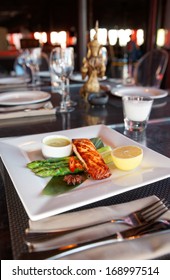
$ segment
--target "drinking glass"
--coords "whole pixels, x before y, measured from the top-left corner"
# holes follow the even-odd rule
[[[150,114],[153,102],[153,99],[149,97],[137,96],[123,96],[122,99],[123,103],[123,107],[124,119],[125,129],[129,131],[136,131],[140,132],[144,131],[147,126],[147,124]]]
[[[31,73],[31,79],[32,85],[38,85],[40,84],[40,80],[38,75],[39,69],[40,60],[41,52],[41,48],[31,48],[33,49],[28,49],[24,51],[25,62],[26,66],[30,69]]]
[[[52,51],[50,55],[50,60],[52,71],[60,78],[61,82],[61,91],[62,99],[59,107],[56,108],[56,112],[65,113],[73,111],[75,109],[72,106],[74,105],[72,101],[70,100],[69,87],[69,77],[72,73],[74,69],[74,51],[72,47],[64,48],[57,47],[52,50]]]

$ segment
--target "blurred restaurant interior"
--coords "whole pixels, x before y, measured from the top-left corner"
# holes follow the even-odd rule
[[[74,46],[76,57],[76,66],[75,70],[79,71],[83,58],[86,54],[87,48],[87,43],[91,37],[92,32],[97,20],[99,23],[99,30],[101,34],[99,41],[107,48],[108,54],[113,66],[120,65],[126,63],[126,46],[129,39],[129,35],[131,34],[142,54],[154,48],[165,48],[169,53],[170,47],[170,20],[169,16],[170,6],[170,0],[137,0],[107,0],[103,1],[99,0],[75,0],[39,1],[28,0],[24,1],[18,0],[14,1],[8,0],[0,3],[0,57],[1,73],[4,67],[11,71],[13,61],[20,50],[29,47],[41,46],[45,52],[49,53],[54,46],[63,44],[69,46]],[[169,87],[167,76],[170,71],[170,67],[168,64],[167,71],[162,86]],[[7,45],[3,40],[4,36],[7,40]]]

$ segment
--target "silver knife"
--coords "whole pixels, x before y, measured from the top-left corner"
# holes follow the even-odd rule
[[[54,246],[54,248],[50,250],[42,252],[34,252],[29,254],[35,256],[37,254],[47,255],[47,260],[50,260],[59,259],[66,256],[79,252],[90,249],[105,245],[112,244],[116,242],[120,242],[124,240],[136,239],[146,235],[150,235],[150,234],[167,230],[170,230],[170,221],[166,220],[162,220],[132,228],[119,232],[113,234],[103,238],[97,239],[91,241],[80,243],[74,243],[59,247]],[[30,245],[31,247],[31,242]]]
[[[170,221],[164,220],[160,220],[162,221],[157,221],[152,223],[139,226],[119,232],[116,233],[110,236],[109,236],[95,240],[80,244],[68,244],[70,245],[64,247],[58,248],[58,253],[46,259],[49,260],[54,260],[67,256],[71,254],[100,246],[111,244],[125,240],[136,239],[146,235],[167,230],[170,230]]]

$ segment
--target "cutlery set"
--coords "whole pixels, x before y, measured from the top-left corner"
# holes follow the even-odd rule
[[[170,230],[170,221],[164,220],[159,220],[161,221],[156,221],[150,224],[144,224],[141,226],[139,226],[119,232],[113,234],[113,235],[99,239],[95,241],[91,241],[80,244],[69,244],[69,245],[57,248],[57,249],[54,254],[47,258],[49,260],[55,260],[75,253],[94,248],[100,246],[112,244],[116,242],[120,242],[126,240],[132,240],[148,235],[159,232],[162,232],[166,230]]]
[[[138,238],[158,232],[162,232],[166,230],[170,230],[170,221],[164,219],[156,220],[168,211],[168,206],[165,200],[158,200],[137,211],[133,212],[126,216],[121,218],[108,220],[101,222],[91,224],[85,227],[78,226],[73,228],[69,227],[64,229],[60,228],[51,230],[38,230],[27,228],[25,231],[25,241],[31,254],[38,257],[39,253],[44,253],[44,258],[51,259],[57,259],[71,254],[100,246],[111,244],[125,240],[130,240]],[[101,225],[118,223],[128,225],[128,229],[121,231],[113,231],[113,233],[109,233],[103,237],[96,237],[92,239],[82,240],[84,239],[79,238],[77,242],[72,242],[71,239],[69,241],[69,233],[73,236],[80,233],[84,230]],[[67,241],[63,244],[57,244],[56,240],[63,235],[68,237]]]
[[[47,234],[61,235],[62,234],[72,232],[76,230],[87,228],[94,226],[103,224],[108,223],[122,223],[131,226],[137,226],[154,221],[155,220],[165,213],[168,209],[169,208],[165,205],[164,200],[159,200],[141,209],[131,213],[128,215],[124,217],[116,219],[108,220],[105,221],[100,223],[101,222],[92,223],[87,226],[83,227],[80,225],[76,227],[72,228],[71,227],[63,229],[62,228],[58,229],[51,229],[53,230],[46,229],[40,230],[36,229],[36,230],[28,228],[25,230],[26,240],[29,241],[39,239],[44,237],[45,238]]]

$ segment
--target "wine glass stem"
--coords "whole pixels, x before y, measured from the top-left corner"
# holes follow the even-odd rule
[[[70,83],[69,78],[65,78],[66,82],[66,102],[68,102],[69,104],[70,100],[70,87],[69,89]]]
[[[65,84],[66,80],[64,76],[63,78],[62,76],[61,83],[62,96],[61,107],[62,109],[66,109],[67,107],[66,103],[66,99],[67,93],[66,94]]]
[[[31,72],[32,78],[32,85],[36,85],[38,82],[38,78],[37,74],[38,70],[38,66],[36,65],[30,65]]]

